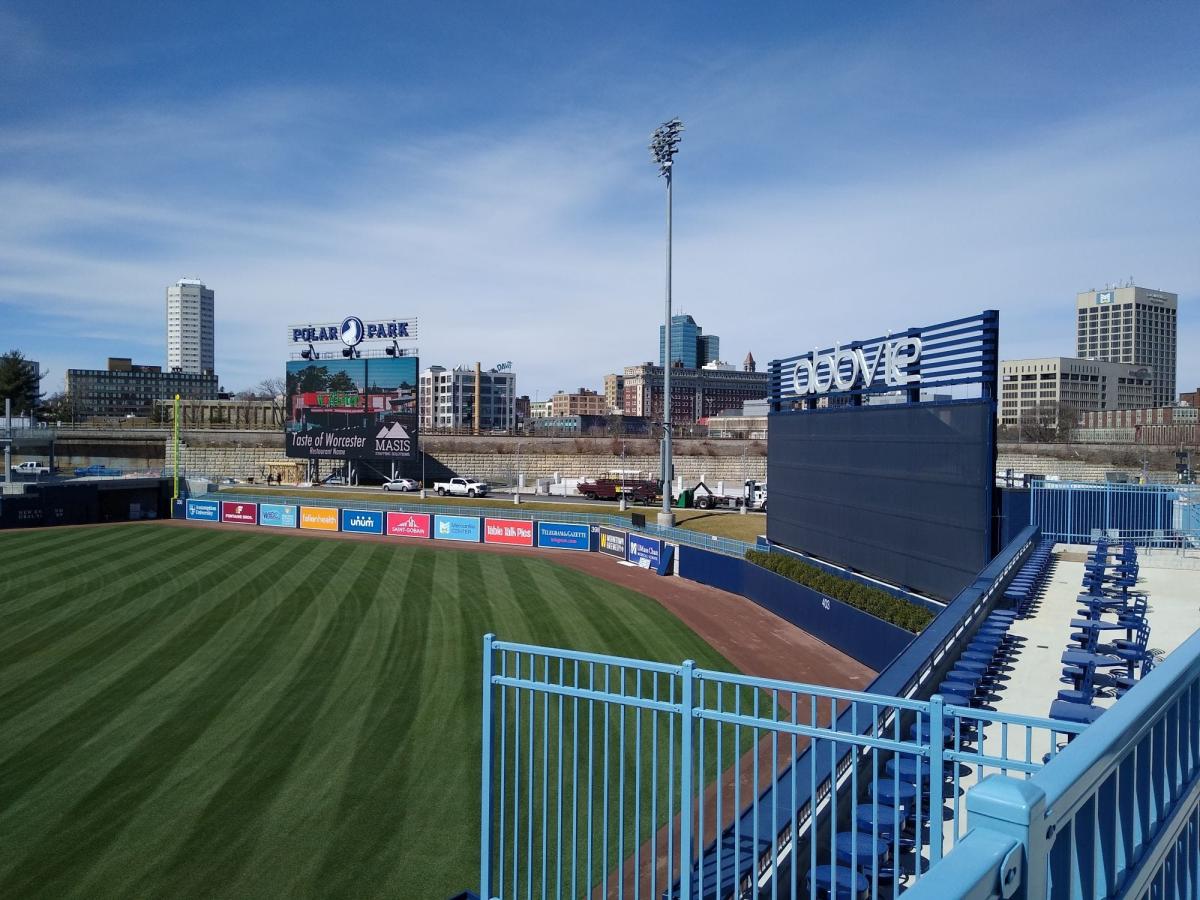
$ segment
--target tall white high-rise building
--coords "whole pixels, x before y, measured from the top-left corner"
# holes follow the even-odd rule
[[[1148,367],[1153,370],[1153,395],[1150,406],[1165,406],[1176,402],[1177,338],[1178,295],[1171,292],[1129,285],[1077,293],[1077,357]]]
[[[167,317],[167,370],[194,374],[211,373],[215,370],[214,351],[214,292],[197,279],[185,277],[168,287],[166,297]]]

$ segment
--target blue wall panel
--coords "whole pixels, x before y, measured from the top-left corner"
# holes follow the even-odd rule
[[[941,599],[952,598],[975,578],[991,557],[994,478],[994,401],[983,399],[942,403],[832,408],[772,414],[769,418],[768,480],[771,504],[767,536],[772,542]]]
[[[907,631],[747,561],[686,546],[679,546],[679,573],[682,577],[743,596],[873,669],[878,672],[888,665],[915,637]]]

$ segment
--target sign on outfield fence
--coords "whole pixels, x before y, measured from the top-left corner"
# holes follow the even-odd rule
[[[590,547],[590,527],[586,525],[548,522],[537,522],[537,544],[538,548],[583,551],[588,551]]]
[[[341,509],[341,531],[350,533],[373,534],[382,534],[384,526],[384,512],[376,510]]]
[[[188,499],[186,503],[186,518],[190,520],[209,521],[215,522],[220,521],[220,506],[218,502],[206,500]]]
[[[534,542],[534,527],[532,521],[484,518],[484,539],[486,543],[532,547]]]
[[[627,532],[602,526],[599,531],[599,552],[624,560],[626,556]]]
[[[386,515],[386,534],[393,536],[427,538],[431,537],[431,516],[427,514],[412,513],[389,511]]]
[[[258,508],[256,503],[230,502],[222,502],[221,518],[223,522],[242,524],[257,524],[258,518],[257,514]]]
[[[655,538],[650,538],[634,533],[629,533],[627,541],[627,558],[629,562],[645,567],[658,568],[662,553],[662,540]]]
[[[434,539],[479,543],[481,534],[480,518],[476,517],[441,515],[434,515]]]
[[[264,526],[290,528],[296,528],[298,523],[298,507],[294,505],[270,504],[259,504],[259,524]]]
[[[301,506],[300,511],[300,528],[307,529],[330,531],[338,531],[338,509],[334,508]]]

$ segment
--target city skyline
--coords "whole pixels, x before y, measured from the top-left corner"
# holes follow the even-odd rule
[[[1186,351],[1199,337],[1198,187],[1192,160],[1200,155],[1200,89],[1189,75],[1187,36],[1200,21],[1196,8],[1168,3],[1147,14],[1121,6],[976,8],[937,4],[910,10],[875,4],[843,10],[663,10],[549,11],[510,21],[498,11],[390,11],[383,6],[335,18],[307,6],[270,23],[199,10],[146,17],[138,3],[80,16],[16,2],[0,10],[0,51],[12,62],[0,92],[0,196],[9,214],[0,226],[0,311],[5,341],[50,370],[43,389],[56,391],[66,370],[121,355],[164,364],[162,287],[191,272],[219,293],[216,370],[231,391],[281,375],[286,354],[275,323],[403,312],[422,316],[421,362],[512,358],[523,394],[544,397],[655,358],[662,290],[662,194],[644,146],[651,128],[675,114],[688,124],[676,170],[675,308],[722,335],[723,355],[736,364],[749,350],[764,362],[802,349],[985,308],[1001,310],[1001,358],[1074,355],[1074,295],[1127,280],[1179,294],[1179,391],[1200,385],[1200,362]],[[177,69],[163,63],[205,37],[204,57]]]

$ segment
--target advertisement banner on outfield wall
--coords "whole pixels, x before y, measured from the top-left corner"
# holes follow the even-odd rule
[[[629,533],[627,543],[627,558],[629,562],[644,567],[657,568],[661,559],[663,542],[659,539],[645,537],[635,533]]]
[[[241,524],[257,524],[258,518],[258,508],[256,503],[230,502],[222,502],[221,518],[223,522]]]
[[[599,552],[624,560],[626,558],[627,532],[602,526],[599,531]]]
[[[532,547],[534,542],[534,527],[532,521],[484,518],[484,543]]]
[[[259,524],[264,526],[288,528],[296,528],[298,523],[298,507],[294,505],[272,504],[259,504]]]
[[[300,506],[300,528],[327,531],[339,531],[338,509],[334,508]]]
[[[585,551],[590,550],[590,526],[567,523],[537,522],[537,547],[545,549],[551,549]]]
[[[341,509],[341,531],[350,533],[373,534],[382,534],[384,526],[384,512],[376,510]]]
[[[391,536],[422,538],[431,538],[431,516],[427,514],[418,514],[402,512],[390,511],[386,513],[386,533]]]
[[[481,535],[480,519],[476,517],[443,515],[434,515],[434,523],[433,536],[435,539],[479,543]]]
[[[189,499],[186,502],[186,518],[190,520],[209,521],[215,522],[220,521],[220,506],[217,501]]]

